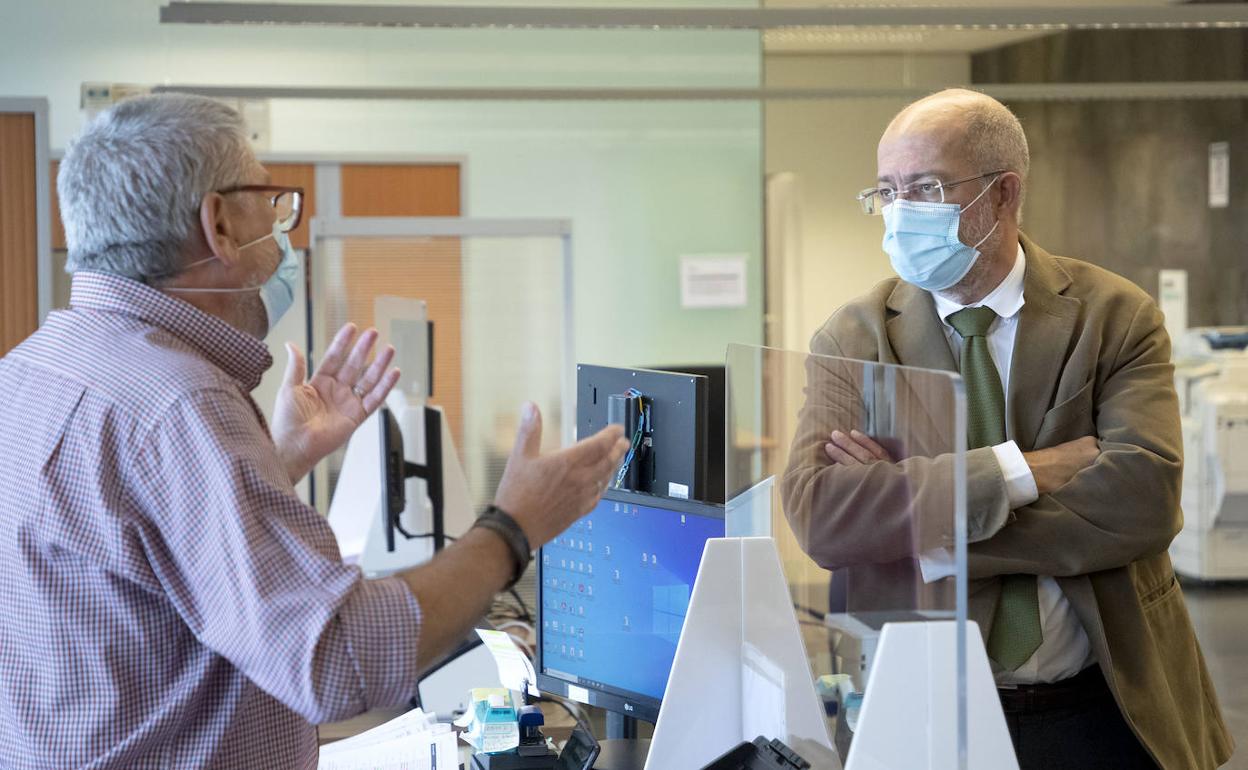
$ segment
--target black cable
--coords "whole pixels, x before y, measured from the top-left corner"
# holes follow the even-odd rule
[[[435,533],[422,533],[413,535],[409,533],[396,523],[394,528],[408,540],[419,539],[429,539],[435,537]],[[456,542],[458,538],[448,535],[441,536],[447,541]]]
[[[592,736],[593,733],[591,727],[565,702],[561,699],[551,697],[543,695],[535,699],[539,702],[544,702],[553,703],[563,708],[575,722],[579,726]]]
[[[522,613],[521,619],[525,620],[531,624],[535,623],[535,620],[530,609],[527,604],[515,589],[514,587],[508,589],[508,591],[516,600]]]
[[[816,619],[823,621],[825,617],[825,613],[817,610],[811,607],[796,603],[794,603],[794,609],[803,612]]]

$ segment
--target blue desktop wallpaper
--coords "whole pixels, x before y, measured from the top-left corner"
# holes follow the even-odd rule
[[[723,519],[603,499],[596,508],[542,549],[541,611],[543,665],[547,673],[588,687],[607,685],[658,699],[662,699],[706,539],[725,536]]]

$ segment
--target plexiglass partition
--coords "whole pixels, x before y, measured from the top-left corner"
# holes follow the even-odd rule
[[[473,503],[479,507],[491,501],[515,438],[521,403],[533,400],[543,412],[543,448],[557,448],[570,433],[572,327],[570,229],[561,221],[443,219],[359,218],[316,221],[310,259],[310,296],[316,298],[310,311],[311,348],[318,354],[342,325],[352,321],[362,329],[374,325],[377,298],[390,296],[424,301],[432,328],[432,351],[399,350],[397,359],[410,386],[432,381],[429,402],[443,409],[467,477]],[[317,474],[316,505],[324,511],[332,497],[342,458],[340,452],[323,463]],[[418,378],[409,370],[423,366],[426,370]],[[381,340],[401,346],[402,340]]]
[[[965,398],[961,378],[957,374],[750,346],[730,346],[727,357],[727,516],[730,535],[774,537],[810,664],[825,703],[829,730],[841,759],[848,759],[864,695],[869,692],[876,652],[885,624],[954,620],[961,640],[965,631]],[[947,705],[955,714],[948,742],[936,741],[934,751],[952,753],[931,767],[956,767],[965,749],[965,667],[962,643],[935,665],[955,674]]]

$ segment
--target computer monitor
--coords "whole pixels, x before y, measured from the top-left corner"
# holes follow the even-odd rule
[[[655,722],[667,683],[706,540],[725,536],[723,506],[609,490],[594,510],[541,549],[538,560],[538,685],[541,690],[646,721]]]
[[[387,406],[380,410],[380,432],[379,436],[380,460],[383,476],[381,513],[387,551],[393,553],[396,548],[396,533],[407,539],[432,538],[435,552],[445,547],[445,499],[443,479],[443,465],[441,412],[426,406],[420,407],[423,421],[426,460],[423,465],[405,461],[404,443],[399,422]],[[413,533],[406,531],[402,523],[402,514],[407,509],[406,482],[412,476],[425,481],[432,512],[432,531],[428,533]]]
[[[655,365],[654,370],[702,376],[707,379],[706,421],[707,425],[706,440],[706,477],[705,492],[701,499],[714,503],[725,503],[726,496],[726,367],[722,364],[716,365],[706,364],[684,365]]]
[[[577,367],[576,429],[579,437],[586,437],[613,423],[623,424],[627,438],[635,444],[621,466],[619,476],[611,481],[611,488],[676,498],[707,501],[708,407],[708,379],[694,374],[595,366],[582,364]]]

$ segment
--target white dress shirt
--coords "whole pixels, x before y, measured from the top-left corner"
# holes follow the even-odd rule
[[[1060,681],[1078,673],[1093,662],[1089,639],[1084,628],[1053,577],[1036,576],[1043,641],[1034,654],[1016,670],[999,672],[995,678],[999,685],[1010,685]],[[933,293],[935,305],[956,362],[960,361],[963,339],[946,320],[951,314],[967,307],[988,306],[999,316],[989,328],[987,339],[991,357],[997,369],[1008,404],[1010,400],[1010,372],[1018,326],[1019,312],[1025,303],[1024,292],[1025,256],[1020,244],[1014,266],[999,286],[977,304],[964,306]],[[1039,497],[1035,480],[1017,444],[1012,440],[992,447],[1004,475],[1010,507],[1016,509],[1036,501]]]

